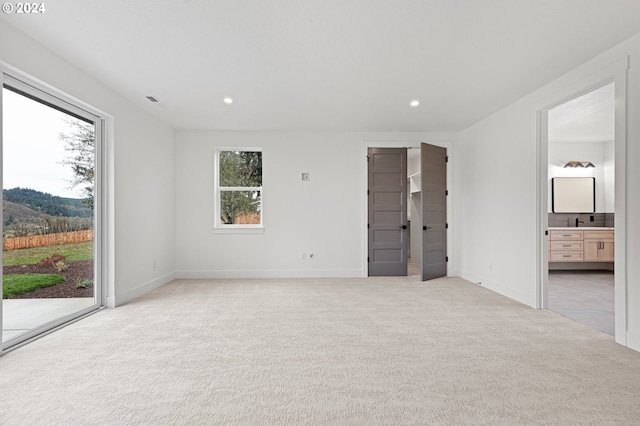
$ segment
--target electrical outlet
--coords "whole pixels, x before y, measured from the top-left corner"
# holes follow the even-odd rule
[[[315,260],[316,256],[316,254],[314,253],[309,253],[309,260]]]
[[[308,181],[310,180],[310,176],[308,172],[303,172],[302,175],[302,181]]]

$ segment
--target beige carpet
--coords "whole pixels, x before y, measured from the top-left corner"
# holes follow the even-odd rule
[[[640,418],[640,354],[615,344],[612,337],[548,311],[536,311],[463,280],[451,278],[422,283],[415,277],[401,278],[220,281],[175,281],[123,307],[103,311],[0,357],[0,424],[7,425],[214,425],[253,424],[284,425],[355,424],[637,424]]]

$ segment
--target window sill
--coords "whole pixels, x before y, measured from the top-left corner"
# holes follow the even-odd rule
[[[230,226],[225,227],[216,227],[212,228],[212,233],[215,234],[263,234],[266,229],[262,226],[256,227]]]

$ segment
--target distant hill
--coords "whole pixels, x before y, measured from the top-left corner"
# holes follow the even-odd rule
[[[9,221],[6,223],[11,223],[15,221],[28,222],[38,222],[45,215],[36,211],[30,208],[23,205],[10,202],[5,200],[3,204],[3,217],[5,221]]]
[[[31,189],[18,187],[13,189],[3,190],[3,200],[9,203],[17,204],[25,207],[33,211],[37,214],[45,214],[53,216],[76,217],[93,217],[93,210],[85,205],[82,199],[68,198],[60,197],[38,191]],[[22,216],[24,215],[28,216],[31,214],[27,211],[16,211],[16,215]],[[5,215],[9,212],[5,211]]]

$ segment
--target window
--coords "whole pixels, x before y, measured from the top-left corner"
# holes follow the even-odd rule
[[[262,198],[262,152],[260,148],[219,148],[216,156],[215,197],[215,229],[219,230],[226,229],[261,229],[263,225]]]

